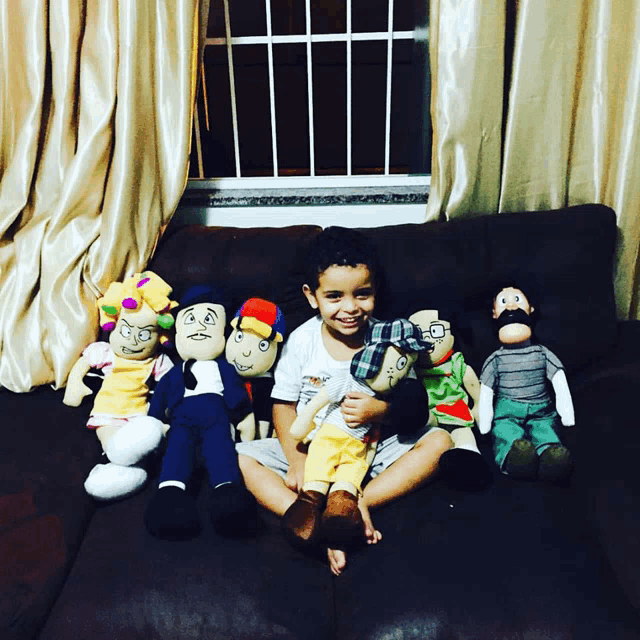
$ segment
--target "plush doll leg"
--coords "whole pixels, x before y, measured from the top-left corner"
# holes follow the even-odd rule
[[[451,487],[463,490],[481,490],[487,487],[491,481],[491,470],[478,449],[474,434],[471,427],[461,427],[451,430],[454,447],[442,454],[439,461],[439,471]]]
[[[495,405],[492,433],[495,459],[496,463],[503,473],[521,479],[533,479],[537,477],[538,459],[535,448],[531,442],[525,438],[526,432],[522,426],[528,418],[528,407],[526,403],[512,401],[504,398],[499,398]]]
[[[561,444],[554,427],[559,422],[555,411],[549,409],[547,404],[547,408],[541,407],[540,412],[533,415],[531,426],[531,440],[536,449],[539,457],[538,478],[552,482],[562,480],[569,476],[572,470],[572,459],[569,450]]]
[[[142,488],[147,478],[147,473],[144,469],[133,466],[123,466],[112,463],[96,465],[89,474],[84,484],[86,492],[97,500],[104,501],[114,500],[128,496]]]
[[[209,512],[214,529],[223,536],[238,536],[250,534],[255,531],[257,514],[255,500],[245,487],[239,468],[235,446],[229,434],[229,426],[226,420],[212,425],[203,431],[201,448],[210,483],[213,488],[209,505]]]
[[[336,470],[336,478],[330,490],[325,510],[322,516],[321,529],[323,538],[331,546],[347,546],[364,541],[364,523],[358,504],[358,493],[369,466],[368,461],[368,454],[371,448],[368,444],[348,436],[342,447],[340,463]]]
[[[167,448],[163,460],[158,489],[145,510],[144,520],[147,530],[154,536],[162,539],[177,540],[189,539],[197,535],[202,528],[195,499],[186,489],[186,485],[190,478],[194,463],[196,443],[196,434],[187,426],[174,420],[168,435]]]
[[[130,419],[125,426],[121,426],[107,441],[102,443],[104,451],[111,462],[125,466],[133,465],[140,461],[143,457],[159,446],[163,435],[163,422],[149,416],[140,416]]]

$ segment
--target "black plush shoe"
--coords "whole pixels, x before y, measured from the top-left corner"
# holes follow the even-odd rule
[[[176,486],[167,486],[159,489],[149,503],[144,514],[144,523],[150,534],[157,538],[169,540],[185,540],[197,536],[201,530],[201,524],[195,499],[186,491]]]
[[[488,487],[492,479],[491,469],[486,461],[480,453],[468,449],[458,448],[452,448],[442,454],[439,460],[439,469],[442,476],[451,487],[465,491],[481,491]]]
[[[255,499],[243,485],[236,483],[225,483],[213,489],[209,505],[211,521],[216,532],[227,537],[233,537],[246,536],[255,533],[257,525],[257,513]]]
[[[561,444],[552,444],[540,454],[538,475],[539,479],[554,482],[561,481],[567,478],[570,474],[572,470],[572,459],[569,450]]]
[[[538,457],[534,446],[530,441],[522,439],[516,439],[513,443],[504,461],[503,468],[509,476],[520,479],[536,479],[538,472]]]
[[[365,542],[365,525],[358,504],[358,497],[343,489],[329,492],[325,509],[322,515],[321,524],[321,534],[323,541],[333,548],[342,548]]]

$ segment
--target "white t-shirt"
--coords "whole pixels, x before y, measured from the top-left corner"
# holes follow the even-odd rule
[[[304,323],[292,332],[285,343],[274,373],[274,385],[271,396],[278,401],[296,402],[296,412],[310,401],[324,384],[332,378],[343,380],[351,380],[350,369],[351,360],[339,361],[331,357],[327,351],[322,338],[322,319],[318,314]],[[329,404],[317,413],[314,424],[319,425],[325,420],[355,435],[345,424],[340,410],[334,411],[335,405]],[[369,428],[361,427],[366,432]]]

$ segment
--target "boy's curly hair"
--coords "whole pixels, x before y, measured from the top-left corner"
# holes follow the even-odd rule
[[[332,266],[343,266],[356,267],[363,264],[369,269],[374,285],[378,286],[380,282],[380,265],[376,249],[364,234],[354,229],[337,226],[329,226],[312,239],[307,248],[304,272],[305,283],[314,291],[319,287],[319,276]]]

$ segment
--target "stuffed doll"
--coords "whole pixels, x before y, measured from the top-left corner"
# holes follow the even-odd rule
[[[555,429],[559,420],[565,427],[574,425],[574,410],[566,377],[561,362],[549,349],[532,341],[532,323],[535,309],[522,289],[514,286],[507,286],[500,289],[493,301],[493,317],[498,327],[498,337],[503,346],[492,354],[484,363],[480,376],[479,427],[482,433],[492,432],[495,460],[502,472],[517,478],[537,478],[555,481],[565,478],[571,472],[571,457],[569,452],[560,442]],[[551,382],[555,395],[555,403],[548,390],[547,379]]]
[[[209,508],[209,514],[215,530],[223,535],[245,534],[253,526],[252,519],[255,515],[255,502],[243,483],[230,430],[230,423],[241,424],[249,423],[248,429],[254,429],[250,403],[243,381],[224,357],[226,317],[225,302],[221,292],[211,286],[199,285],[189,289],[182,298],[177,311],[175,329],[175,345],[181,361],[158,383],[148,414],[170,424],[157,490],[146,509],[144,519],[148,531],[156,537],[174,540],[190,538],[200,533],[201,525],[195,498],[187,487],[194,473],[196,452],[199,446],[212,490]]]
[[[284,317],[278,306],[271,302],[258,298],[250,298],[239,308],[231,322],[233,330],[226,343],[225,354],[227,361],[234,366],[237,373],[243,378],[253,407],[256,430],[252,433],[248,432],[246,425],[243,431],[235,429],[242,442],[268,436],[271,423],[272,400],[270,396],[273,385],[273,377],[270,372],[278,353],[278,345],[282,343],[285,331]]]
[[[102,330],[110,331],[109,342],[95,342],[87,346],[70,372],[63,400],[68,406],[79,406],[83,398],[93,392],[82,380],[90,369],[100,369],[105,377],[96,396],[87,427],[94,429],[109,463],[95,465],[84,484],[87,493],[99,500],[110,500],[126,496],[139,489],[146,482],[147,471],[136,465],[143,457],[157,447],[164,433],[163,422],[147,416],[150,380],[157,381],[171,368],[172,363],[166,354],[157,354],[158,343],[168,340],[166,333],[173,325],[173,318],[169,312],[177,303],[168,300],[172,289],[160,277],[149,271],[111,284],[104,296],[97,301]]]
[[[463,489],[481,489],[486,487],[492,477],[489,466],[481,455],[472,429],[477,418],[480,384],[475,371],[466,363],[462,353],[453,349],[455,340],[451,322],[438,311],[422,309],[411,315],[408,319],[419,327],[425,340],[432,342],[434,346],[432,351],[420,354],[415,368],[418,378],[423,384],[428,394],[430,414],[433,423],[450,433],[454,446],[441,456],[439,462],[440,472],[452,486]],[[473,402],[473,411],[469,406],[469,396]]]
[[[368,423],[354,428],[347,427],[340,409],[340,402],[349,391],[359,391],[372,395],[386,396],[408,375],[419,353],[430,349],[432,345],[423,341],[421,331],[406,319],[398,319],[393,321],[375,323],[368,330],[365,339],[365,347],[352,358],[349,375],[332,377],[301,410],[291,427],[290,433],[298,440],[307,439],[314,427],[314,420],[318,427],[311,440],[305,464],[303,486],[298,498],[284,514],[282,523],[285,534],[293,544],[304,548],[314,544],[321,537],[331,545],[347,544],[363,539],[364,525],[358,505],[358,498],[363,480],[373,459],[380,431]],[[324,413],[316,416],[324,408]]]

